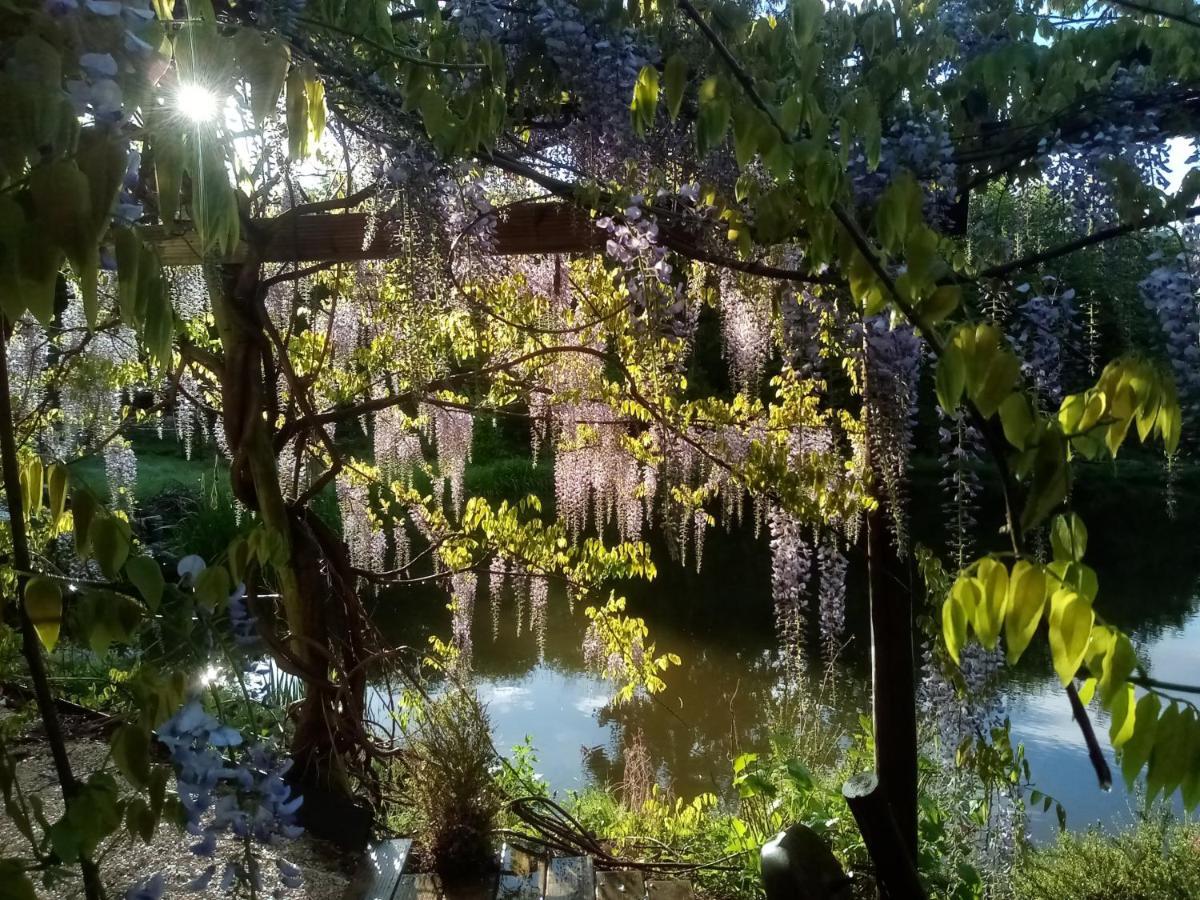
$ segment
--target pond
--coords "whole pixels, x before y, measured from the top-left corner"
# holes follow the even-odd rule
[[[767,700],[778,687],[767,540],[748,531],[728,535],[715,529],[708,540],[701,574],[672,565],[658,546],[659,576],[653,583],[627,586],[633,612],[646,618],[659,652],[677,652],[684,662],[667,673],[667,689],[653,698],[621,706],[611,704],[612,686],[585,671],[580,644],[585,621],[579,609],[572,615],[561,598],[551,598],[543,657],[528,630],[518,637],[512,603],[502,604],[499,640],[493,640],[491,613],[485,591],[476,604],[474,667],[477,688],[493,719],[496,746],[503,751],[529,738],[537,752],[537,771],[558,792],[621,780],[622,750],[639,731],[653,763],[678,796],[689,797],[704,791],[728,794],[731,758],[765,738]],[[1098,568],[1102,589],[1097,604],[1109,620],[1128,631],[1159,680],[1200,682],[1200,602],[1196,594],[1195,524],[1188,514],[1168,522],[1150,491],[1148,510],[1136,552],[1106,544],[1106,531],[1093,521],[1089,560]],[[1063,803],[1073,830],[1101,822],[1110,829],[1132,819],[1140,801],[1126,792],[1116,767],[1117,782],[1109,793],[1100,791],[1063,692],[1052,671],[1047,653],[1039,658],[1031,651],[1016,670],[1004,670],[1003,698],[1015,741],[1024,745],[1035,788]],[[850,644],[836,662],[833,716],[851,730],[867,706],[864,690],[868,682],[864,588],[852,562],[847,607],[861,619],[849,622]],[[428,635],[448,632],[444,597],[406,597],[389,635],[413,646],[424,646]],[[1058,828],[1057,815],[1036,810],[1031,816],[1030,831],[1035,841],[1051,838]],[[1096,730],[1107,751],[1107,721],[1093,709]],[[385,620],[394,608],[385,598],[379,603]],[[829,687],[802,685],[829,698]]]

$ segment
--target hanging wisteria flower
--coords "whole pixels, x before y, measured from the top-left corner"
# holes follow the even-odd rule
[[[198,699],[192,699],[156,731],[159,742],[167,747],[176,775],[177,794],[185,814],[185,829],[199,840],[190,846],[191,853],[209,859],[218,853],[220,836],[227,833],[240,840],[269,845],[299,836],[302,832],[295,819],[304,798],[294,795],[284,778],[292,761],[280,758],[273,749],[261,744],[246,745],[240,731],[222,724],[206,712]],[[252,860],[249,870],[239,862],[226,864],[221,883],[224,891],[236,880],[258,879],[257,863]],[[211,866],[191,882],[199,890],[207,886],[216,868]]]

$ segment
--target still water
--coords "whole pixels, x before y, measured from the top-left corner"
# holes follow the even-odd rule
[[[702,572],[684,571],[656,548],[660,575],[653,583],[627,586],[633,613],[646,619],[659,652],[678,652],[684,663],[666,673],[667,689],[653,698],[615,706],[610,685],[584,671],[580,644],[585,622],[581,609],[572,614],[561,599],[552,596],[543,656],[527,630],[518,637],[513,606],[502,604],[499,639],[492,640],[492,615],[484,591],[477,600],[474,663],[476,685],[493,721],[496,746],[503,751],[529,738],[537,752],[537,770],[557,792],[621,780],[623,749],[639,731],[661,779],[685,799],[704,791],[728,794],[732,756],[764,741],[769,724],[768,699],[778,688],[767,543],[748,532],[729,535],[714,531],[707,544]],[[1130,632],[1155,678],[1200,683],[1200,626],[1194,513],[1167,522],[1153,496],[1146,497],[1147,514],[1127,516],[1121,532],[1135,524],[1140,543],[1136,551],[1104,542],[1107,531],[1093,523],[1088,558],[1099,571],[1102,592],[1096,604],[1108,620]],[[1031,649],[1017,670],[1004,672],[1003,700],[1015,741],[1023,745],[1032,770],[1033,786],[1062,803],[1068,814],[1068,828],[1115,827],[1135,816],[1139,802],[1119,781],[1109,793],[1099,790],[1064,694],[1051,669],[1047,653],[1038,658]],[[851,731],[867,706],[864,687],[867,683],[865,597],[853,559],[848,594],[850,643],[835,665],[835,693],[814,683],[804,687],[832,701],[831,717]],[[446,634],[448,622],[442,599],[407,597],[392,633],[398,639],[419,647],[430,634]],[[1032,811],[1029,830],[1036,841],[1051,838],[1058,828],[1055,812]],[[1095,728],[1107,750],[1107,720],[1093,709]],[[381,600],[381,613],[388,618],[389,600]]]

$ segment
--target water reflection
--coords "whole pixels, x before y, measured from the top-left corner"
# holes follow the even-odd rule
[[[728,535],[718,532],[709,537],[702,575],[666,563],[666,548],[655,548],[661,576],[653,583],[625,585],[633,613],[646,617],[659,652],[678,652],[684,664],[668,673],[668,689],[656,698],[613,706],[610,686],[582,671],[582,614],[570,614],[562,598],[552,598],[543,657],[528,632],[517,636],[512,601],[501,604],[499,636],[491,639],[492,613],[482,591],[476,609],[474,666],[480,694],[492,714],[498,748],[507,749],[530,737],[538,752],[540,773],[555,790],[578,789],[590,782],[614,784],[621,780],[623,747],[639,733],[652,760],[680,797],[705,791],[728,792],[732,756],[760,745],[766,738],[768,700],[777,686],[766,539],[747,530]],[[1194,521],[1163,522],[1160,506],[1154,517],[1123,509],[1121,528],[1093,527],[1088,557],[1099,571],[1102,593],[1098,606],[1108,620],[1130,632],[1156,678],[1188,682],[1200,682],[1200,618],[1195,591],[1197,564],[1190,551]],[[1070,827],[1128,822],[1138,805],[1120,783],[1108,794],[1098,788],[1064,694],[1052,673],[1047,650],[1036,641],[1017,670],[1005,670],[1005,697],[1015,740],[1024,743],[1037,788],[1067,807]],[[866,629],[861,573],[851,573],[850,590],[850,645],[839,661],[840,697],[832,714],[850,726],[866,708]],[[431,594],[380,599],[380,616],[395,639],[423,647],[429,634],[449,631],[444,596]],[[1035,838],[1044,840],[1057,830],[1056,814],[1035,811],[1030,824]],[[1132,524],[1140,542],[1136,553],[1106,541],[1106,535],[1129,535]],[[1106,748],[1107,721],[1097,713],[1095,725]],[[934,539],[923,524],[917,516],[917,538]],[[1084,509],[1090,521],[1098,521],[1103,511]]]

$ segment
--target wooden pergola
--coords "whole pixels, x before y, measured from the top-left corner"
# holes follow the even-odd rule
[[[262,233],[270,235],[259,252],[260,262],[288,263],[313,262],[329,263],[392,258],[404,251],[400,224],[383,219],[377,222],[371,241],[366,240],[372,217],[364,212],[310,214],[291,217],[287,220],[256,220],[251,226],[258,225]],[[495,245],[492,252],[497,255],[524,255],[570,253],[594,253],[604,246],[606,234],[594,225],[588,214],[567,202],[517,203],[499,210]],[[164,226],[147,229],[147,237],[157,248],[162,264],[168,266],[198,265],[206,259],[193,230],[171,230]],[[247,256],[247,245],[243,244],[219,261],[228,263],[242,262]]]

